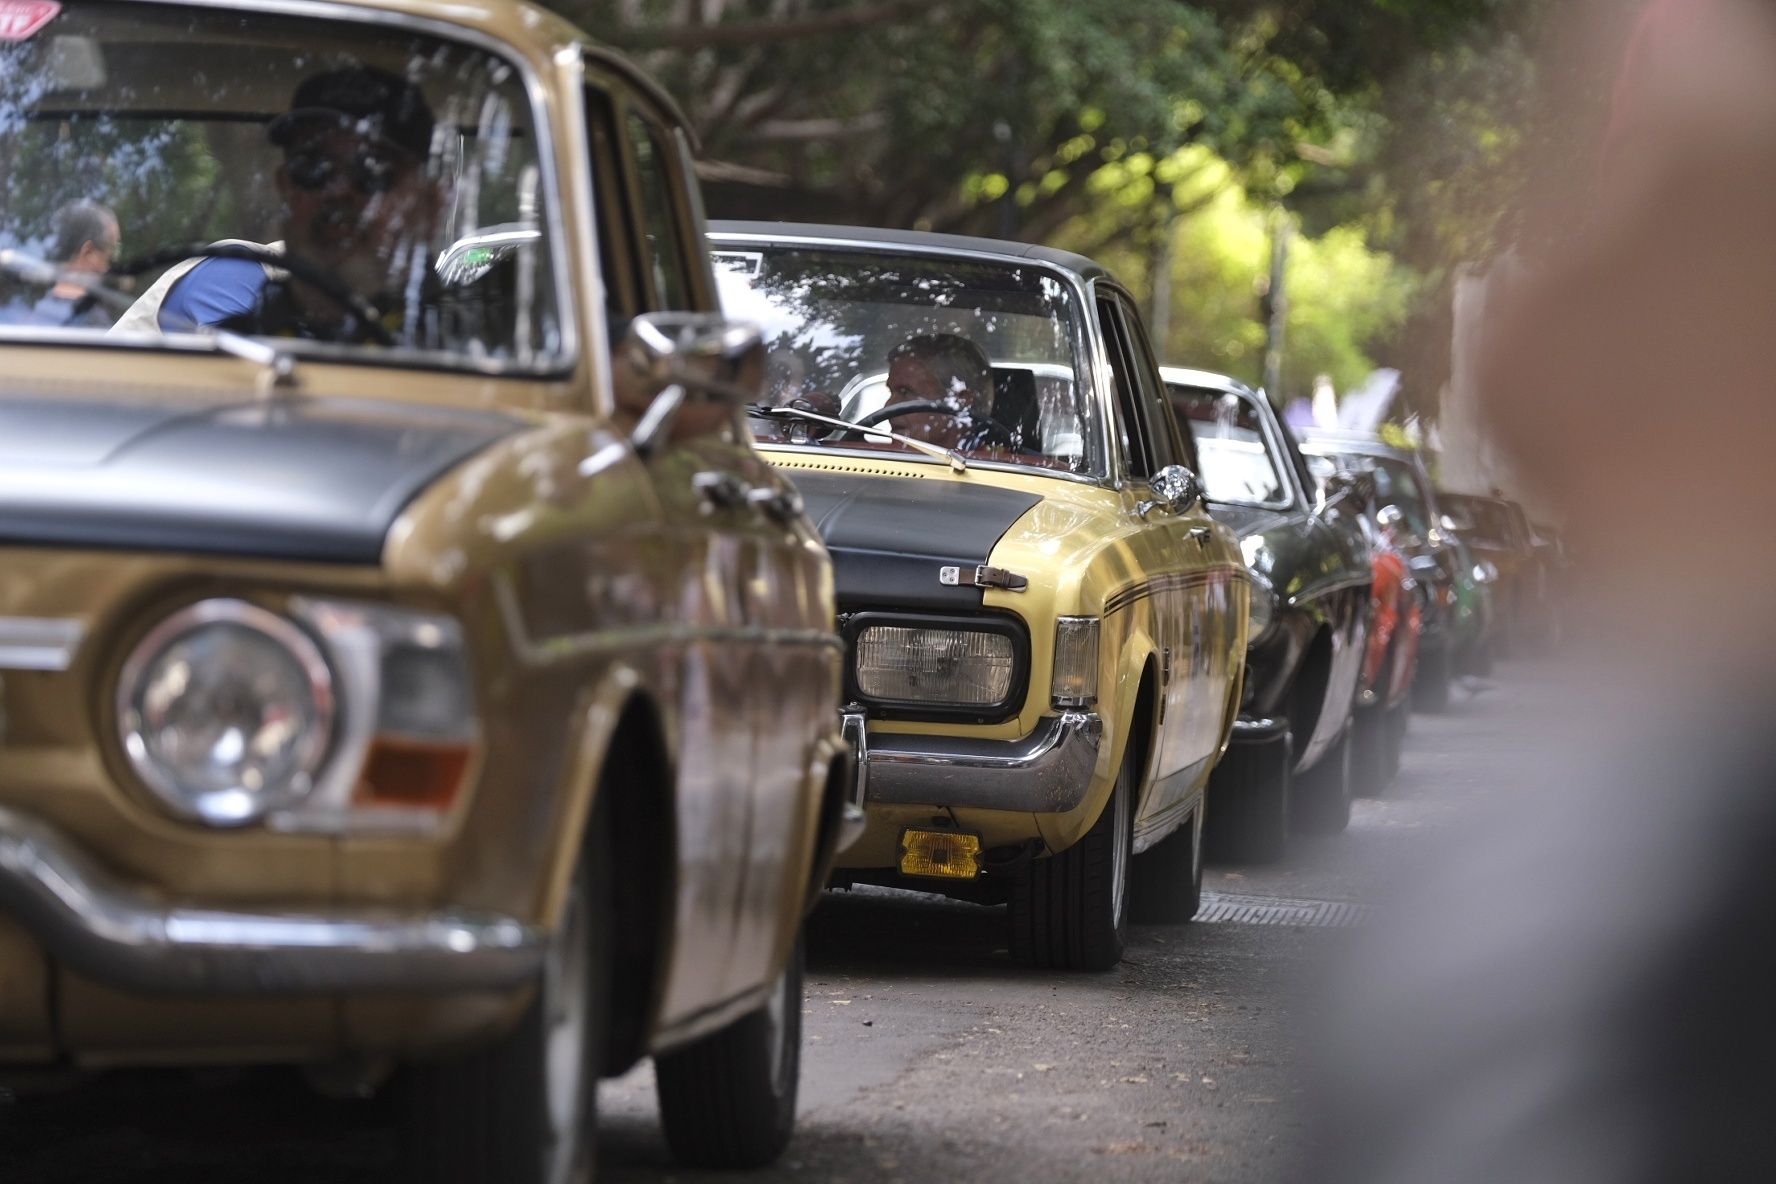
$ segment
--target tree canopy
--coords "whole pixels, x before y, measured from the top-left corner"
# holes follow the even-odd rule
[[[1301,221],[1295,316],[1322,319],[1327,353],[1312,365],[1346,376],[1383,353],[1434,389],[1447,356],[1436,341],[1453,266],[1489,252],[1512,189],[1528,57],[1510,30],[1542,4],[1534,0],[776,0],[559,0],[559,8],[612,44],[634,53],[684,103],[706,144],[712,213],[914,227],[1060,242],[1112,258],[1139,289],[1162,238],[1173,245],[1176,349],[1208,341],[1221,308],[1246,310],[1200,361],[1219,359],[1255,379],[1256,357],[1229,351],[1258,332],[1251,277],[1268,267],[1268,249],[1248,215],[1281,203]],[[1234,270],[1244,283],[1224,292],[1199,282],[1218,268]],[[1347,282],[1359,274],[1376,304],[1360,302]],[[1289,384],[1315,371],[1291,359]],[[1345,344],[1330,345],[1335,319]]]

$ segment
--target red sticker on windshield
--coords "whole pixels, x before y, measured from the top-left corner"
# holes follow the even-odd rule
[[[60,13],[62,5],[54,0],[0,0],[0,42],[21,42],[32,37]]]

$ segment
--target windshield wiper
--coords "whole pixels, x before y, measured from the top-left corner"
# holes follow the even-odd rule
[[[136,303],[134,296],[104,284],[91,273],[68,270],[13,249],[0,249],[0,270],[31,284],[49,287],[64,283],[79,287],[92,299],[122,315]],[[217,350],[256,364],[265,370],[272,388],[294,384],[295,361],[293,356],[273,346],[212,325],[201,324],[188,317],[181,317],[185,328],[201,335],[213,343]]]
[[[958,452],[888,430],[878,425],[865,426],[788,405],[770,406],[759,404],[749,404],[747,409],[749,414],[763,419],[797,419],[838,427],[865,434],[883,436],[905,445],[933,459],[946,460],[954,472],[967,472],[967,463]]]

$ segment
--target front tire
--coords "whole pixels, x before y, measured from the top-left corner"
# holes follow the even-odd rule
[[[609,845],[603,826],[593,826],[573,876],[563,917],[548,951],[536,995],[515,1028],[488,1049],[451,1062],[410,1068],[397,1088],[402,1096],[402,1133],[411,1180],[437,1184],[590,1184],[595,1175],[597,1081],[608,1015],[611,905]]]
[[[1285,854],[1290,827],[1290,805],[1293,754],[1292,735],[1284,730],[1279,736],[1261,743],[1231,745],[1211,776],[1206,814],[1205,844],[1209,857],[1218,862],[1257,864],[1275,862]]]
[[[1295,828],[1299,833],[1311,835],[1330,835],[1340,833],[1347,828],[1351,813],[1351,757],[1353,728],[1348,728],[1336,744],[1322,755],[1318,763],[1295,779],[1293,813]]]
[[[1452,677],[1452,662],[1448,647],[1440,646],[1435,649],[1421,652],[1412,690],[1413,709],[1421,712],[1434,714],[1447,710],[1450,702],[1450,685]]]
[[[656,1089],[666,1140],[675,1159],[686,1166],[715,1169],[755,1169],[777,1160],[793,1134],[799,1079],[804,960],[800,935],[768,1004],[685,1047],[656,1058]]]
[[[1144,923],[1179,924],[1191,921],[1200,909],[1204,863],[1204,808],[1200,803],[1187,820],[1170,835],[1134,859],[1131,872],[1130,900],[1135,919]]]
[[[1091,829],[1072,847],[1048,858],[1033,860],[1013,882],[1008,911],[1010,955],[1021,965],[1059,969],[1105,971],[1120,963],[1126,941],[1129,865],[1132,859],[1133,816],[1138,777],[1130,744],[1113,792]]]
[[[1392,776],[1388,749],[1389,743],[1390,723],[1386,709],[1378,704],[1363,710],[1356,715],[1352,725],[1351,792],[1353,796],[1378,797],[1386,790]]]

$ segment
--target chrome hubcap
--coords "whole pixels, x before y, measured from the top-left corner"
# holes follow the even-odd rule
[[[772,1050],[771,1073],[771,1088],[774,1096],[781,1097],[786,1087],[791,1049],[787,1034],[790,1007],[800,1007],[800,1000],[791,998],[791,975],[787,969],[774,988],[765,1009],[767,1036]]]
[[[571,1184],[580,1175],[585,1090],[593,1088],[586,1059],[587,1026],[589,1021],[590,938],[583,869],[577,872],[558,934],[550,946],[544,964],[542,1009],[545,1027],[545,1100],[548,1122],[545,1177],[551,1184]]]
[[[1126,900],[1127,870],[1131,844],[1132,810],[1129,800],[1131,794],[1127,785],[1119,784],[1113,789],[1112,802],[1113,845],[1112,858],[1112,911],[1113,923],[1118,926],[1122,923]]]

